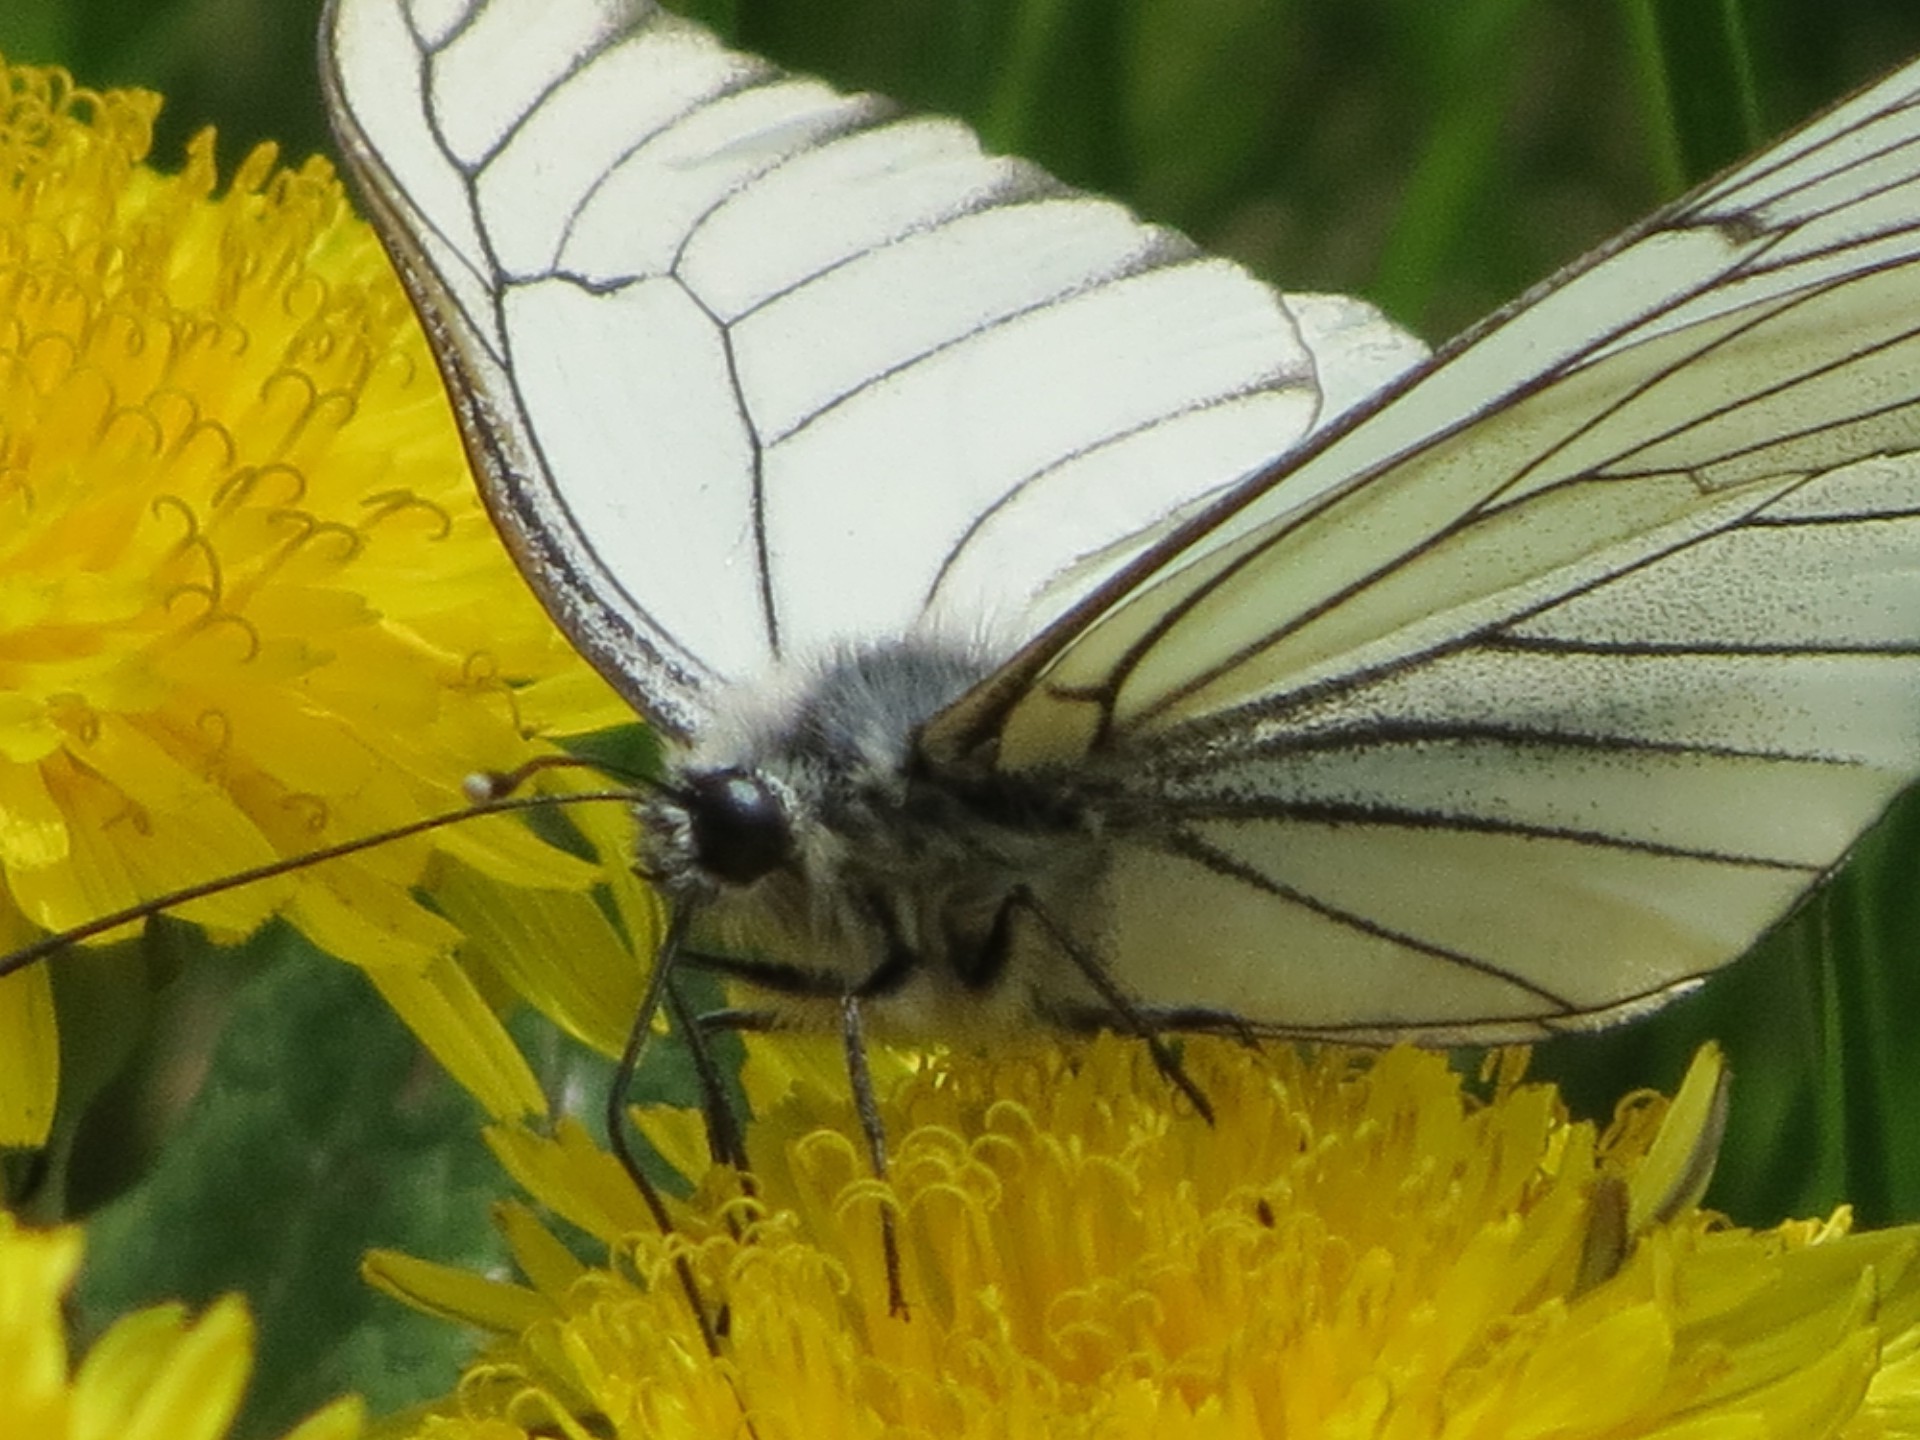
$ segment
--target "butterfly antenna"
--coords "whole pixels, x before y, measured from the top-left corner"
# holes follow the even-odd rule
[[[468,800],[476,805],[502,799],[514,794],[534,775],[548,770],[585,769],[618,776],[633,787],[635,801],[661,787],[657,781],[636,773],[613,768],[594,760],[563,754],[536,757],[509,771],[479,771],[468,775],[462,782],[462,790]]]
[[[645,797],[643,792],[624,788],[555,795],[502,795],[340,843],[286,857],[161,894],[44,937],[0,958],[1,979],[72,946],[188,903],[400,840],[486,815],[520,812],[560,805],[614,802],[632,804]]]

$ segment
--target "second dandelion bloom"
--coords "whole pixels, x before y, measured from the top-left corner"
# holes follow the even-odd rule
[[[524,1188],[553,1213],[612,1247],[608,1266],[586,1265],[526,1208],[502,1212],[525,1283],[494,1281],[387,1254],[371,1262],[377,1280],[415,1302],[490,1330],[496,1341],[422,1435],[510,1437],[566,1431],[622,1436],[736,1434],[744,1414],[761,1437],[876,1434],[1178,1436],[1859,1436],[1909,1433],[1920,1408],[1920,1274],[1911,1230],[1849,1236],[1845,1216],[1760,1233],[1727,1226],[1681,1200],[1673,1218],[1648,1221],[1596,1269],[1593,1247],[1618,1191],[1638,1217],[1674,1199],[1674,1160],[1709,1144],[1716,1055],[1702,1057],[1676,1105],[1642,1096],[1605,1133],[1569,1119],[1552,1087],[1521,1082],[1515,1060],[1472,1085],[1431,1053],[1257,1052],[1214,1041],[1189,1045],[1186,1058],[1223,1118],[1211,1128],[1183,1111],[1138,1045],[1106,1039],[1085,1047],[1039,1042],[1005,1058],[900,1059],[882,1109],[896,1152],[889,1181],[871,1176],[844,1096],[793,1072],[791,1041],[755,1053],[748,1080],[766,1111],[749,1134],[756,1172],[749,1201],[716,1172],[672,1240],[659,1240],[615,1163],[572,1129],[551,1140],[505,1131],[497,1146]],[[727,1321],[718,1359],[707,1355],[671,1265],[683,1253]],[[698,1126],[677,1111],[642,1118],[662,1151],[698,1169]],[[909,1312],[891,1313],[877,1218],[897,1214]]]

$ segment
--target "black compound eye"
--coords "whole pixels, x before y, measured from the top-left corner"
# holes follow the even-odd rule
[[[786,862],[792,855],[793,837],[787,810],[779,797],[760,776],[731,768],[688,777],[683,790],[697,864],[715,878],[730,885],[749,885]]]

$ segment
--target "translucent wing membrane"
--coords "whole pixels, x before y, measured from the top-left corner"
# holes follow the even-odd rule
[[[1116,976],[1149,1001],[1175,1010],[1195,1002],[1284,1030],[1525,1034],[1630,1011],[1736,956],[1829,870],[1920,766],[1920,65],[1910,67],[1670,210],[1459,342],[1353,427],[1230,497],[1033,647],[1020,682],[965,702],[932,738],[949,746],[995,738],[1005,768],[1070,765],[1109,773],[1152,823],[1126,842],[1114,883]],[[1164,959],[1198,945],[1221,966],[1199,989]]]
[[[991,721],[1014,745],[1008,764],[1073,754],[1092,732],[1056,712],[1091,706],[1101,743],[1341,685],[1426,657],[1670,556],[1686,571],[1689,547],[1746,523],[1769,524],[1768,505],[1804,487],[1829,492],[1845,467],[1881,455],[1907,455],[1920,438],[1920,117],[1914,109],[1920,66],[1911,67],[1669,211],[1458,342],[1358,425],[1230,495],[1033,647],[1048,664],[1045,685],[1027,687]],[[1902,506],[1900,498],[1866,503],[1870,518]],[[1740,625],[1738,601],[1715,612]]]
[[[1240,479],[1420,357],[1419,347],[1358,301],[1283,296],[1111,203],[1072,193],[1026,162],[986,156],[957,122],[908,117],[723,49],[709,34],[637,0],[476,6],[340,0],[329,17],[328,84],[344,138],[439,345],[489,504],[535,585],[569,635],[650,718],[683,737],[699,726],[714,682],[758,676],[784,659],[935,627],[1020,644],[1161,536],[1202,497]]]

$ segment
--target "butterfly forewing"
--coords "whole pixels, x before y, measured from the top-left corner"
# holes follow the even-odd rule
[[[1305,296],[1298,305],[1110,203],[1075,194],[1025,162],[987,156],[955,121],[908,117],[728,51],[703,31],[643,3],[476,6],[470,13],[383,0],[340,0],[328,18],[328,82],[348,150],[432,325],[488,499],[535,586],[572,639],[657,723],[684,736],[700,726],[717,680],[754,680],[786,659],[933,628],[1022,642],[1165,530],[1169,513],[1242,477],[1420,356],[1419,346],[1358,302]]]

